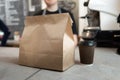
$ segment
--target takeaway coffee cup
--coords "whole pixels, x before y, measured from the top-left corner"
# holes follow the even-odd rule
[[[94,41],[81,41],[79,45],[80,58],[80,62],[84,64],[92,64],[94,59],[94,55],[95,43]]]

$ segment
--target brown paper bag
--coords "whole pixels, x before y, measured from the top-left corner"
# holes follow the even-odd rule
[[[28,17],[26,19],[25,26],[22,37],[20,42],[20,46],[19,63],[22,65],[33,67],[49,69],[61,71],[63,71],[70,67],[74,64],[74,46],[73,35],[71,27],[71,21],[70,17],[68,13],[64,13],[62,14],[57,14],[51,15]]]

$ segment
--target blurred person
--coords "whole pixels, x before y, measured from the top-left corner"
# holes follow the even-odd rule
[[[44,0],[47,6],[47,8],[36,13],[35,12],[35,16],[42,15],[55,14],[65,13],[69,13],[69,14],[71,17],[73,21],[72,26],[73,35],[74,41],[75,46],[77,46],[78,42],[78,33],[76,29],[76,26],[73,14],[71,12],[59,7],[58,4],[58,0]]]
[[[117,54],[119,54],[120,56],[120,44],[119,42],[119,47],[117,49]],[[117,23],[119,23],[120,25],[120,13],[119,16],[117,18]]]
[[[0,29],[4,34],[1,41],[1,46],[6,46],[6,43],[9,37],[10,33],[10,32],[8,28],[0,18]]]

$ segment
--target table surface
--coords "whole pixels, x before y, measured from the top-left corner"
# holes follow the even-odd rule
[[[75,65],[70,68],[64,72],[60,72],[48,70],[35,68],[28,67],[19,65],[18,62],[19,52],[19,48],[4,47],[0,47],[0,80],[119,80],[120,78],[120,56],[116,54],[116,49],[114,48],[95,48],[94,63],[92,65],[88,65],[82,64],[80,63],[79,54],[78,48],[76,48],[75,53]]]

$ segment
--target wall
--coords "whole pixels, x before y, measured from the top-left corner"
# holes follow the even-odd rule
[[[22,34],[22,32],[24,25],[24,13],[23,0],[0,0],[0,17],[3,21],[8,27],[12,33],[11,34],[11,38],[13,35],[14,31],[20,31]]]

